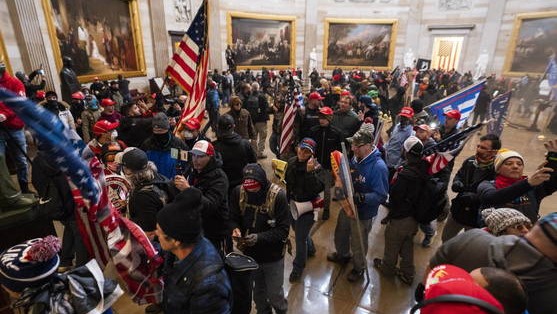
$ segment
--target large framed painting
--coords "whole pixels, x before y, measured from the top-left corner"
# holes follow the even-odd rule
[[[146,75],[145,64],[138,8],[138,0],[42,0],[58,70],[62,68],[62,56],[68,56],[72,58],[75,71],[81,83],[91,81],[97,75],[101,80],[114,78],[119,74],[129,77]]]
[[[394,50],[396,39],[398,21],[394,19],[369,20],[341,19],[325,19],[325,26],[324,50],[323,63],[323,69],[330,69],[339,68],[350,69],[354,68],[365,69],[387,70],[392,68],[394,57]]]
[[[296,26],[295,16],[281,16],[256,14],[235,12],[229,12],[227,25],[228,35],[228,44],[234,52],[234,61],[238,69],[257,68],[265,67],[281,69],[294,67],[295,63],[295,42],[296,34],[295,30]]]
[[[505,61],[504,70],[504,75],[517,76],[521,76],[527,74],[543,74],[548,64],[550,58],[557,50],[557,11],[549,11],[551,12],[518,14],[515,18],[513,30]]]
[[[6,66],[7,72],[13,75],[15,74],[12,71],[11,66],[9,61],[7,52],[5,44],[1,32],[0,34],[0,62],[3,62]]]

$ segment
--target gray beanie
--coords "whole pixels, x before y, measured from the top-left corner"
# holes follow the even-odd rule
[[[483,210],[482,210],[481,214],[486,225],[490,232],[496,235],[498,235],[503,232],[507,228],[515,225],[520,223],[529,224],[531,223],[529,219],[522,213],[517,210],[510,208],[488,208]]]

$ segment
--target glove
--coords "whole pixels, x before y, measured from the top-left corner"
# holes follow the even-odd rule
[[[423,283],[419,283],[416,288],[414,294],[416,302],[422,302],[424,299],[425,290],[425,286]]]
[[[256,244],[258,237],[258,235],[254,233],[255,234],[249,234],[244,237],[243,240],[244,245],[249,246],[253,246]]]
[[[365,199],[365,194],[361,193],[355,193],[354,196],[354,201],[356,205],[360,205],[364,203]]]
[[[452,188],[453,192],[454,192],[458,193],[463,191],[464,187],[464,185],[463,183],[459,181],[455,181],[454,183],[453,181]]]

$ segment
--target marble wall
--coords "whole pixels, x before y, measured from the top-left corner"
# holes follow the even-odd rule
[[[458,66],[459,71],[473,70],[475,62],[482,51],[486,50],[489,55],[488,72],[502,73],[516,14],[521,13],[557,10],[557,0],[384,0],[269,0],[263,1],[241,0],[209,0],[209,33],[211,54],[210,67],[221,69],[226,67],[224,52],[227,42],[227,16],[230,11],[261,14],[296,16],[296,47],[295,54],[296,66],[303,67],[306,74],[310,51],[316,47],[318,70],[322,70],[325,27],[325,19],[330,18],[357,19],[398,19],[398,29],[395,43],[394,65],[402,65],[404,55],[409,49],[413,50],[416,58],[431,58],[433,42],[436,36],[465,36],[462,57]],[[40,0],[1,0],[0,5],[0,31],[7,49],[10,63],[14,71],[22,70],[30,72],[42,63],[49,76],[49,87],[58,89],[59,82],[52,47],[47,29],[44,11]],[[147,77],[132,78],[132,88],[146,88],[148,78],[162,75],[173,50],[168,31],[186,31],[202,0],[138,0]]]

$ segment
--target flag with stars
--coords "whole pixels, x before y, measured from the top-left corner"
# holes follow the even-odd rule
[[[27,128],[32,130],[41,150],[45,151],[49,162],[64,173],[67,177],[71,187],[75,205],[75,217],[84,243],[91,257],[94,257],[103,269],[109,261],[114,264],[127,289],[132,295],[132,299],[139,304],[160,302],[162,298],[162,279],[155,273],[163,261],[145,234],[136,224],[121,216],[110,203],[102,166],[99,161],[88,148],[84,148],[83,158],[79,151],[85,147],[84,141],[72,139],[69,135],[58,117],[30,100],[0,88],[0,100],[13,110],[19,118],[25,122]]]
[[[208,65],[209,53],[207,35],[207,1],[205,0],[200,7],[189,28],[177,47],[169,65],[166,70],[167,73],[189,96],[183,110],[177,129],[183,121],[194,117],[202,121],[204,116],[206,96],[206,89],[208,73]]]
[[[298,108],[300,107],[300,96],[302,96],[295,84],[293,79],[291,79],[289,89],[286,96],[286,100],[284,108],[284,114],[282,124],[279,146],[279,151],[280,155],[286,154],[293,143],[294,139],[294,122]]]
[[[454,134],[425,150],[424,149],[423,155],[430,165],[428,171],[430,175],[437,173],[444,169],[449,163],[452,160],[461,152],[467,142],[477,130],[481,128],[483,124],[479,122],[478,124],[470,127],[455,134]]]

